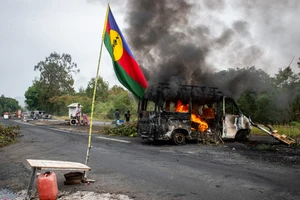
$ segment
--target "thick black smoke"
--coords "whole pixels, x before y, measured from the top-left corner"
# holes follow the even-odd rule
[[[255,46],[251,46],[245,47],[244,43],[238,40],[239,37],[250,37],[249,25],[246,21],[240,20],[232,24],[232,27],[228,27],[222,24],[222,29],[217,36],[205,22],[205,19],[199,18],[194,14],[208,11],[224,9],[224,1],[214,0],[215,1],[207,0],[201,5],[185,0],[176,0],[178,1],[166,0],[155,1],[153,0],[129,0],[127,6],[128,12],[126,18],[129,27],[126,31],[131,48],[134,48],[135,57],[142,68],[149,83],[148,95],[155,95],[156,88],[158,83],[170,83],[175,94],[179,84],[189,84],[221,87],[225,92],[230,91],[230,94],[240,93],[238,84],[221,83],[213,78],[216,66],[207,61],[208,56],[215,54],[221,50],[225,51],[229,46],[238,51],[232,51],[232,55],[228,59],[234,59],[233,63],[239,62],[244,65],[249,64],[256,58],[262,55],[261,50]],[[231,86],[230,90],[224,89],[224,85]],[[235,77],[237,80],[242,78]]]
[[[126,34],[129,35],[129,42],[131,46],[135,51],[135,57],[141,65],[146,77],[150,84],[149,90],[154,89],[151,87],[156,87],[158,83],[170,83],[175,90],[177,85],[184,84],[210,85],[209,74],[213,73],[213,68],[206,63],[206,58],[214,45],[221,48],[232,38],[232,30],[225,30],[219,38],[215,38],[213,42],[209,36],[209,30],[207,26],[201,25],[193,26],[193,20],[198,20],[191,18],[192,13],[192,9],[196,5],[183,0],[174,1],[166,0],[157,1],[137,0],[128,1],[129,11],[127,21],[130,24]]]
[[[255,0],[246,2],[238,0],[136,0],[128,0],[125,7],[121,6],[124,1],[116,0],[110,2],[113,10],[121,11],[126,13],[125,18],[128,27],[125,32],[126,39],[135,57],[142,68],[150,85],[148,90],[149,94],[156,90],[156,85],[161,82],[170,83],[175,94],[179,84],[188,84],[214,86],[218,87],[231,96],[238,97],[241,92],[248,89],[262,89],[255,76],[245,70],[235,74],[228,80],[223,79],[217,71],[230,68],[242,68],[250,66],[255,66],[273,74],[296,54],[294,49],[298,49],[299,37],[292,24],[286,25],[295,19],[296,14],[300,8],[300,1],[296,0],[283,1],[279,0]],[[91,2],[105,3],[109,0],[87,0]]]

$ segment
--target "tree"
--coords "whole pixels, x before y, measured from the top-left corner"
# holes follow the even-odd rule
[[[108,98],[108,90],[109,86],[108,82],[105,82],[102,77],[99,76],[97,81],[97,85],[96,92],[95,100],[100,100],[106,102]],[[95,85],[95,78],[92,78],[89,82],[86,89],[86,93],[89,98],[92,98],[93,96],[94,89]]]
[[[271,123],[272,124],[280,123],[280,121],[281,121],[279,112],[276,109],[276,105],[273,100],[274,100],[273,96],[270,95],[270,93],[262,93],[257,97],[256,102],[257,107],[255,111],[254,110],[254,115],[253,117],[256,122],[264,123],[267,124]]]
[[[115,94],[117,94],[125,91],[125,89],[124,88],[120,86],[114,85],[109,91],[109,93],[110,95]]]
[[[29,87],[25,93],[25,95],[24,95],[26,99],[25,102],[27,105],[27,109],[30,110],[36,110],[40,109],[39,100],[39,91],[37,87],[37,84],[33,83],[33,85]]]
[[[38,102],[39,108],[44,110],[48,112],[53,112],[54,105],[50,102],[49,103],[49,98],[55,96],[68,95],[72,95],[76,93],[73,87],[74,81],[72,74],[75,74],[79,72],[79,69],[77,69],[77,64],[73,62],[71,56],[68,54],[63,54],[61,55],[54,52],[50,54],[51,55],[44,60],[46,61],[40,61],[34,68],[35,71],[40,71],[40,75],[39,79],[34,81],[34,88],[31,88],[31,90],[36,89],[38,96]],[[34,103],[34,101],[32,102],[28,99],[29,103]]]
[[[293,89],[294,84],[297,82],[298,78],[298,77],[292,70],[290,66],[289,66],[285,68],[284,69],[280,68],[278,73],[277,73],[273,79],[274,80],[274,84],[279,88],[286,89]]]
[[[257,109],[256,101],[258,94],[254,92],[248,91],[246,91],[242,93],[240,97],[237,101],[237,103],[244,114],[251,117],[254,117],[254,114]]]
[[[214,85],[216,86],[227,95],[228,95],[236,99],[238,99],[242,93],[246,91],[251,92],[259,93],[264,92],[272,88],[272,79],[267,73],[260,69],[256,69],[253,65],[252,67],[241,68],[224,70],[214,74],[212,80],[214,81]]]
[[[86,96],[70,95],[63,95],[61,96],[54,96],[49,99],[49,102],[53,104],[53,113],[60,116],[69,114],[68,113],[68,109],[67,106],[72,103],[76,102],[81,104],[83,107],[82,113],[90,113],[91,109],[91,99]]]
[[[115,113],[115,109],[119,109],[119,110],[121,114],[121,118],[124,117],[125,111],[126,113],[128,109],[129,110],[133,113],[132,111],[136,111],[137,109],[137,102],[135,97],[129,91],[122,88],[123,87],[118,86],[114,85],[109,92],[109,102],[112,102],[113,109],[110,111],[110,115],[114,116],[113,115],[114,111]]]
[[[79,89],[79,90],[76,94],[76,95],[81,96],[86,96],[86,90],[82,85]]]
[[[5,112],[15,112],[20,109],[21,109],[21,108],[18,103],[18,101],[12,98],[6,97],[3,95],[1,95],[0,100],[0,110],[2,115],[4,111]]]
[[[0,104],[0,116],[2,116],[4,112],[3,108]]]
[[[300,89],[298,89],[298,91],[295,95],[292,101],[291,107],[292,113],[291,111],[292,115],[292,120],[297,121],[299,121],[300,119],[300,91],[299,91]]]
[[[124,118],[124,115],[127,110],[130,110],[134,118],[134,113],[136,113],[137,109],[137,104],[138,106],[137,100],[133,94],[129,92],[122,87],[115,85],[108,91],[108,101],[104,102],[105,101],[100,101],[96,102],[95,107],[95,117],[114,119],[114,113],[116,109],[119,109],[121,118]]]
[[[285,69],[280,68],[278,73],[277,73],[273,79],[274,84],[276,87],[276,91],[277,95],[273,98],[276,102],[277,109],[279,110],[281,114],[280,114],[282,122],[285,123],[290,122],[294,117],[295,119],[295,113],[299,105],[297,99],[299,95],[299,79],[298,75],[293,72],[290,66],[289,66],[284,68]]]

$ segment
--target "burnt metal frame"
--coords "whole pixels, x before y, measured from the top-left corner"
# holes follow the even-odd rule
[[[217,103],[217,110],[216,127],[217,131],[221,129],[223,127],[220,123],[221,119],[221,115],[220,114],[222,109],[221,109],[219,105],[222,100],[223,93],[216,87],[200,86],[196,85],[179,85],[180,87],[178,91],[187,91],[188,95],[187,100],[188,98],[189,104],[189,113],[191,113],[192,105],[193,100],[202,99],[208,100],[208,101],[212,102]],[[170,84],[166,83],[159,83],[157,87],[157,91],[158,95],[157,94],[156,99],[143,99],[141,103],[139,104],[141,109],[145,108],[145,102],[143,101],[147,101],[149,100],[154,102],[155,103],[155,107],[154,111],[156,112],[159,111],[162,106],[162,105],[165,100],[163,94],[164,90],[166,90],[171,89]],[[161,117],[160,112],[158,112],[158,115],[156,119],[158,123],[156,127],[157,131],[160,125],[160,119]]]

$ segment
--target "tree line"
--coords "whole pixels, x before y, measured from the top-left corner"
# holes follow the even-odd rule
[[[78,73],[81,71],[77,68],[77,64],[72,61],[71,55],[67,54],[60,54],[53,52],[44,61],[40,61],[33,69],[40,72],[40,77],[33,80],[33,84],[29,87],[25,93],[25,101],[28,110],[42,110],[55,115],[64,116],[68,114],[68,110],[67,106],[72,103],[80,103],[83,107],[83,112],[89,114],[91,111],[91,106],[95,82],[95,78],[91,78],[86,87],[81,87],[78,92],[75,91],[73,75]],[[122,114],[128,110],[135,111],[137,110],[137,101],[131,93],[119,86],[115,85],[110,89],[108,82],[104,81],[102,77],[99,76],[97,82],[97,87],[95,99],[95,116],[101,118],[113,118],[115,109],[118,108]]]
[[[5,97],[4,95],[1,95],[0,100],[0,112],[2,116],[4,112],[16,112],[21,109],[17,100],[9,97]]]
[[[250,116],[255,121],[268,124],[284,124],[300,120],[300,82],[299,75],[294,72],[290,66],[280,68],[276,74],[272,77],[261,69],[257,69],[253,66],[251,67],[223,70],[212,75],[212,79],[214,79],[216,84],[221,86],[219,89],[225,93],[231,95],[235,100],[245,115]],[[54,52],[43,61],[39,62],[33,69],[40,72],[40,77],[35,79],[32,84],[25,93],[27,109],[32,110],[42,110],[55,115],[67,115],[68,111],[67,106],[72,103],[77,102],[83,104],[83,112],[90,113],[92,99],[94,88],[95,78],[91,78],[86,87],[81,87],[78,92],[75,91],[73,75],[80,72],[76,63],[72,62],[72,57],[67,54],[60,55]],[[113,118],[113,113],[117,107],[122,114],[129,110],[133,113],[137,111],[137,99],[130,93],[119,86],[115,85],[110,88],[108,83],[99,76],[98,79],[95,108],[95,116],[102,118]]]
[[[249,67],[241,69],[229,69],[216,73],[217,80],[225,79],[223,86],[228,88],[228,82],[235,82],[235,86],[232,86],[229,92],[233,95],[239,107],[246,116],[250,116],[253,121],[269,124],[287,124],[293,121],[300,121],[300,83],[299,74],[294,73],[290,66],[278,69],[280,70],[272,77],[261,69],[257,69],[254,67]]]

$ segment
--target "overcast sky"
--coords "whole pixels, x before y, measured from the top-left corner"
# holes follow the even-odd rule
[[[23,96],[25,92],[39,74],[33,70],[35,65],[53,52],[70,54],[80,69],[80,73],[74,76],[76,91],[81,86],[86,87],[89,80],[95,76],[100,49],[101,37],[107,3],[109,2],[118,24],[126,39],[126,29],[129,25],[126,10],[126,1],[85,0],[0,0],[0,94],[13,98]],[[261,68],[272,75],[281,67],[287,66],[294,55],[295,59],[291,66],[297,73],[299,70],[296,64],[300,55],[300,39],[299,12],[300,8],[298,0],[277,1],[269,0],[260,1],[256,0],[251,1],[237,0],[203,0],[198,13],[197,6],[193,10],[196,24],[207,23],[210,27],[210,31],[217,35],[227,27],[233,28],[242,35],[234,35],[227,47],[211,53],[207,60],[218,70],[234,67],[243,67],[255,65],[257,68]],[[103,50],[100,74],[110,85],[119,84],[113,70],[110,58],[105,48]],[[238,40],[244,40],[243,45],[247,44],[249,49],[238,54],[234,52],[239,44]],[[255,52],[250,53],[249,48],[255,45]],[[135,54],[134,49],[130,50]]]
[[[81,86],[86,87],[88,82],[91,78],[95,77],[99,55],[102,31],[103,27],[107,1],[101,1],[104,3],[90,3],[85,0],[52,0],[48,1],[32,0],[0,0],[0,23],[1,27],[0,36],[0,93],[13,98],[19,96],[24,96],[25,92],[32,83],[35,77],[39,76],[39,73],[34,71],[34,67],[38,62],[43,60],[54,51],[60,54],[67,53],[71,55],[74,62],[76,62],[81,72],[74,76],[76,91]],[[100,74],[105,80],[109,81],[110,87],[118,83],[113,71],[111,61],[105,48],[103,50],[103,58],[101,63]],[[122,23],[123,17],[116,14]]]

